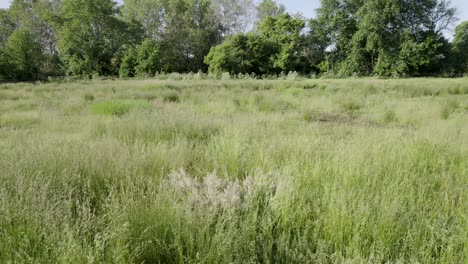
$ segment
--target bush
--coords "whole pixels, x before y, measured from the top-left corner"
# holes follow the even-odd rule
[[[136,75],[141,76],[154,76],[156,73],[161,71],[161,59],[160,48],[157,43],[150,39],[147,39],[138,47],[136,57],[136,65],[135,67]]]
[[[124,78],[135,77],[136,73],[135,74],[135,69],[137,62],[137,51],[134,49],[130,49],[125,52],[124,58],[123,56],[122,62],[120,66],[119,73],[120,78]]]

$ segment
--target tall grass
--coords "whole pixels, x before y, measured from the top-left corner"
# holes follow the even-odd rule
[[[354,79],[350,80],[258,81],[251,80],[131,81],[92,81],[65,83],[0,85],[0,263],[466,263],[468,259],[468,95],[452,91],[464,89],[466,80],[392,80]]]

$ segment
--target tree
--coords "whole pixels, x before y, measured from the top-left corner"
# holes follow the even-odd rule
[[[217,20],[221,27],[220,32],[223,36],[236,34],[243,32],[245,33],[252,24],[255,17],[255,13],[254,12],[255,8],[253,0],[212,0],[212,6],[214,10],[213,16]]]
[[[275,52],[274,49],[273,44],[252,33],[243,34],[242,33],[229,37],[221,44],[212,48],[205,59],[205,63],[209,65],[209,72],[218,76],[225,72],[235,75],[241,73],[254,74],[259,75],[266,74],[271,72],[271,59]]]
[[[324,30],[321,26],[317,19],[309,19],[307,26],[308,31],[306,37],[306,42],[305,46],[304,51],[308,58],[307,60],[310,64],[315,66],[316,73],[324,72],[328,71],[328,65],[326,59],[326,50],[328,46],[326,33],[324,35]]]
[[[311,65],[307,55],[307,51],[305,48],[307,44],[307,39],[305,35],[301,33],[305,26],[305,22],[301,19],[295,18],[288,14],[284,14],[273,17],[267,17],[260,23],[257,30],[261,36],[267,39],[276,46],[277,52],[272,59],[272,68],[275,69],[275,73],[294,71],[305,73],[309,73]]]
[[[167,72],[198,72],[199,70],[206,71],[207,68],[203,61],[210,48],[220,42],[219,33],[219,24],[213,18],[211,11],[211,1],[207,0],[173,0],[168,6],[167,26],[162,45],[164,60],[164,65],[163,70]]]
[[[53,26],[54,20],[59,14],[62,2],[61,0],[14,0],[11,5],[9,11],[14,19],[17,27],[20,27],[29,31],[34,35],[34,37],[41,46],[43,54],[43,61],[41,65],[41,72],[47,75],[59,74],[60,66],[60,62],[58,58],[58,50],[57,46],[58,38],[58,32]]]
[[[317,17],[315,21],[315,33],[317,38],[324,40],[329,51],[327,55],[328,70],[335,72],[339,71],[339,64],[345,60],[350,49],[351,40],[357,29],[357,23],[358,23],[356,14],[363,1],[361,0],[348,0],[344,1],[336,0],[321,0],[321,4],[317,11]]]
[[[279,5],[273,0],[262,0],[258,5],[256,8],[257,10],[257,21],[260,22],[270,17],[273,17],[284,14],[286,13],[286,9],[284,5],[280,4]]]
[[[0,53],[0,67],[1,65],[0,75],[4,79],[24,81],[39,79],[41,62],[43,58],[40,44],[35,40],[32,33],[23,29],[18,29],[8,38],[7,45]]]
[[[135,21],[141,24],[145,37],[159,42],[162,38],[162,33],[164,32],[165,18],[165,6],[167,5],[167,1],[161,0],[124,0],[124,3],[122,11],[123,15],[127,22]]]
[[[161,70],[165,72],[196,72],[200,70],[206,70],[207,66],[203,62],[204,58],[211,47],[219,43],[223,34],[219,18],[215,15],[216,9],[211,0],[174,0],[170,1],[162,0],[147,0],[141,1],[125,0],[124,14],[127,20],[135,20],[142,24],[145,31],[145,37],[151,39],[157,43],[160,49]]]
[[[56,46],[57,42],[57,32],[52,26],[51,17],[58,15],[62,1],[60,0],[14,0],[11,5],[9,11],[12,15],[18,27],[20,27],[29,31],[36,37],[41,46],[45,54],[53,55],[56,54],[57,50]]]
[[[123,56],[121,64],[120,63],[119,76],[120,78],[124,78],[135,77],[136,73],[135,68],[137,64],[137,50],[134,48],[131,48],[127,49]]]
[[[59,46],[62,58],[66,65],[67,73],[75,75],[90,75],[95,74],[104,75],[117,74],[120,60],[119,58],[123,53],[122,49],[126,44],[131,43],[132,39],[128,24],[116,17],[117,11],[114,1],[108,0],[64,0],[61,15],[62,22],[60,26],[60,37]]]
[[[446,50],[447,43],[442,34],[443,30],[454,21],[455,10],[451,8],[448,1],[442,0],[409,1],[389,0],[371,0],[367,1],[357,0],[340,1],[336,0],[322,0],[322,6],[318,11],[318,20],[326,30],[329,45],[332,49],[329,55],[335,71],[343,75],[359,74],[364,75],[374,74],[383,75],[407,75],[432,74],[428,69],[437,70],[442,63],[443,59],[447,57]]]
[[[454,39],[452,45],[452,52],[454,57],[453,61],[456,74],[461,74],[468,73],[468,20],[456,27]]]
[[[4,47],[7,43],[9,37],[15,30],[17,26],[14,20],[10,11],[8,10],[0,9],[0,47]]]
[[[266,74],[271,75],[296,71],[304,74],[308,74],[312,71],[318,71],[315,63],[319,63],[320,59],[315,61],[313,53],[315,48],[308,37],[302,33],[306,22],[298,18],[294,18],[288,14],[283,14],[275,17],[268,17],[263,20],[252,33],[246,34],[239,34],[228,39],[220,45],[212,48],[205,61],[209,66],[210,72],[218,75],[223,72],[228,72],[232,74],[245,73],[254,73],[258,75]]]
[[[161,71],[162,69],[160,51],[160,46],[154,41],[150,39],[145,39],[142,44],[138,47],[136,55],[135,74],[142,76],[147,75],[152,76],[156,73]]]

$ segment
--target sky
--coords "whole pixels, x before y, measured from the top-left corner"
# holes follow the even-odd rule
[[[320,0],[277,0],[277,2],[284,4],[287,8],[289,12],[294,13],[298,13],[298,12],[302,13],[306,17],[314,17],[315,13],[315,9],[319,6]],[[458,8],[458,12],[457,16],[459,17],[460,21],[468,21],[468,5],[467,0],[452,0],[453,5]],[[11,0],[0,0],[0,8],[8,8],[10,4]]]

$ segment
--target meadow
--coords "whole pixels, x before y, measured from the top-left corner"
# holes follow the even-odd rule
[[[0,84],[0,263],[468,263],[468,79],[430,79],[254,80],[194,80],[97,80],[39,83]]]

